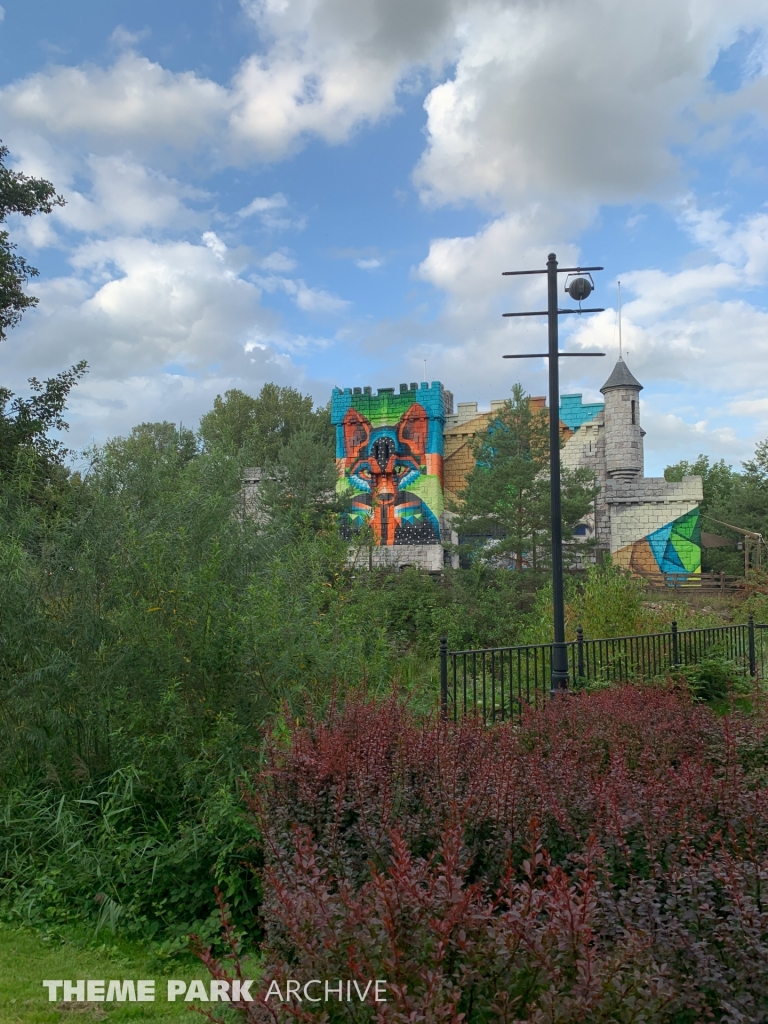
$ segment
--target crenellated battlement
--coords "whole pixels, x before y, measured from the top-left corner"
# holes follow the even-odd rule
[[[433,381],[431,384],[427,382],[422,382],[419,384],[412,382],[409,384],[401,383],[398,390],[400,394],[412,392],[420,392],[424,390],[429,391],[435,389],[442,393],[445,390],[441,382]],[[351,394],[358,395],[363,394],[368,396],[372,396],[372,386],[364,386],[362,387],[349,387],[342,389],[335,386],[332,390],[332,395],[347,395]],[[394,394],[396,390],[394,387],[377,388],[377,397],[386,394]]]
[[[399,420],[414,403],[418,403],[435,426],[431,440],[431,449],[442,453],[442,430],[446,415],[451,415],[453,410],[453,394],[445,389],[440,381],[424,382],[418,385],[414,382],[400,385],[398,391],[393,387],[380,387],[374,395],[371,386],[333,389],[331,407],[331,422],[338,427],[342,422],[349,408],[355,409],[376,425]]]

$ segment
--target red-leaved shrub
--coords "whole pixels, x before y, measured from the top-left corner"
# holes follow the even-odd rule
[[[264,977],[258,986],[262,999],[237,1007],[249,1021],[300,1019],[410,1021],[671,1022],[768,1020],[768,793],[762,776],[768,759],[768,730],[763,715],[720,717],[674,692],[626,687],[556,701],[516,726],[483,727],[470,721],[458,728],[414,719],[400,703],[356,702],[325,721],[294,729],[289,745],[273,748],[250,805],[264,836]],[[388,1003],[352,1003],[263,1000],[271,982],[313,978],[387,981]],[[231,966],[202,954],[215,976],[225,977]]]

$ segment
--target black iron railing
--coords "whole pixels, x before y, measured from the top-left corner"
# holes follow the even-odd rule
[[[745,672],[756,678],[768,663],[768,625],[755,624],[751,615],[747,623],[700,629],[679,630],[675,621],[668,632],[588,640],[579,626],[576,639],[566,643],[572,688],[594,681],[624,681],[655,678],[682,667],[698,664],[708,655],[717,654],[736,663]],[[549,699],[552,644],[526,645],[488,649],[450,651],[445,636],[440,644],[441,709],[443,717],[458,721],[459,717],[470,714],[481,716],[486,723],[517,717],[526,706],[540,707]]]

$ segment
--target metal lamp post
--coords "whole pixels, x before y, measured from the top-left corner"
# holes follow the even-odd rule
[[[559,351],[558,318],[561,314],[603,312],[603,308],[581,308],[581,301],[589,296],[594,287],[589,271],[600,271],[602,267],[577,267],[559,269],[555,253],[549,253],[546,270],[535,270],[504,272],[502,276],[519,276],[537,274],[547,274],[548,308],[544,311],[505,313],[504,317],[537,316],[547,315],[548,319],[548,351],[544,353],[507,355],[502,358],[549,358],[550,460],[551,530],[553,597],[553,636],[550,695],[554,696],[567,690],[569,679],[565,637],[560,462],[559,399],[559,357],[601,357],[606,353],[576,353]],[[558,309],[558,273],[577,275],[569,285],[566,279],[566,292],[579,303],[579,309]]]

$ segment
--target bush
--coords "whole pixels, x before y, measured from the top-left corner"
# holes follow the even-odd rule
[[[675,676],[686,683],[695,699],[716,706],[728,701],[729,696],[751,693],[752,683],[744,666],[740,665],[723,650],[714,645],[695,665],[688,666],[676,672]]]
[[[217,880],[237,911],[251,912],[256,897],[242,868],[253,833],[241,821],[237,786],[245,765],[259,764],[259,743],[253,732],[286,706],[297,716],[309,701],[318,711],[349,684],[389,685],[393,655],[376,620],[345,600],[344,546],[329,529],[276,536],[240,515],[238,466],[231,460],[196,455],[187,433],[162,424],[146,426],[96,452],[88,479],[62,486],[55,508],[30,501],[33,475],[0,480],[0,572],[4,584],[0,630],[0,893],[3,913],[31,922],[89,921],[167,939],[216,911],[211,885]]]
[[[469,721],[456,730],[435,722],[418,724],[400,703],[357,702],[323,722],[295,728],[286,746],[274,745],[249,808],[265,842],[263,919],[266,932],[263,993],[273,978],[387,978],[390,1003],[367,1007],[360,1019],[543,1022],[764,1020],[768,1012],[768,914],[764,894],[768,871],[768,793],[762,781],[767,730],[765,718],[715,717],[708,709],[673,691],[625,687],[569,698],[526,716],[521,725],[486,729]],[[253,1021],[306,1015],[312,1007],[271,1002],[239,1007]],[[322,1002],[328,1020],[347,1018],[350,1008]],[[231,973],[232,964],[202,954],[214,973]]]

